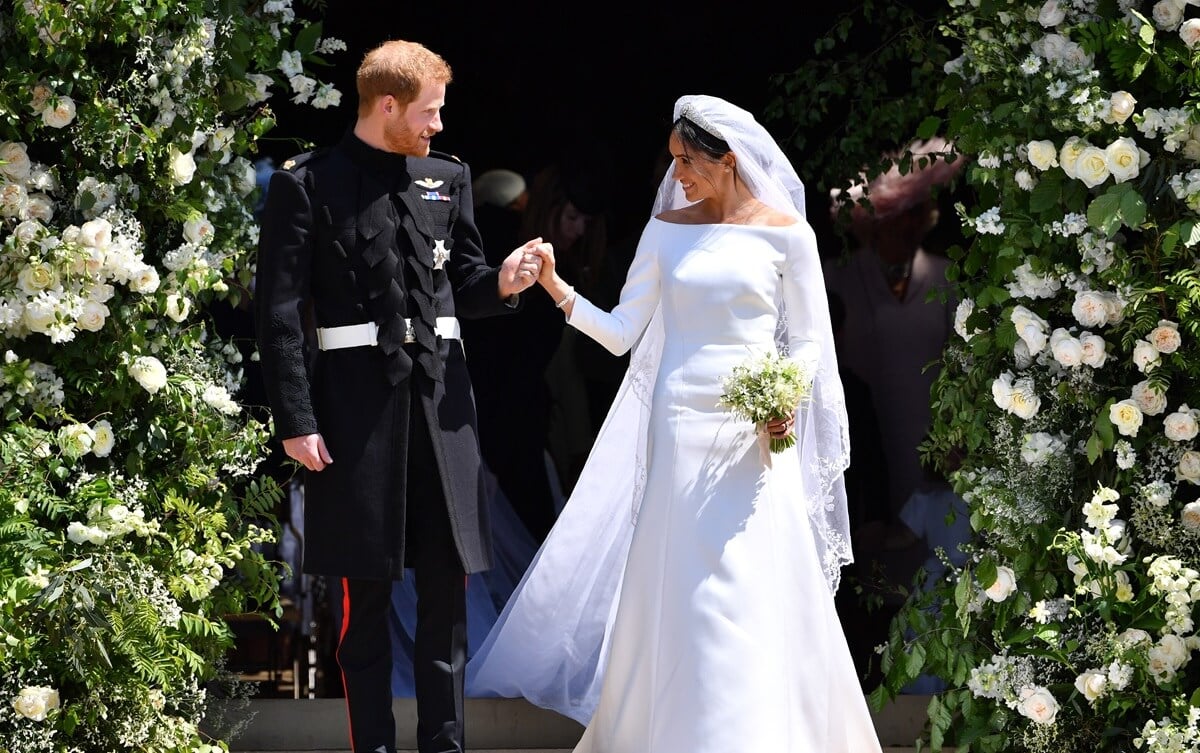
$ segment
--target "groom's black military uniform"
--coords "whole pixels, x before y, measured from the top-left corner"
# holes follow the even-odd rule
[[[305,477],[305,573],[342,576],[346,591],[346,609],[338,655],[346,689],[355,751],[394,751],[395,731],[391,711],[391,659],[387,619],[392,580],[401,578],[406,566],[415,568],[418,607],[414,670],[419,718],[418,741],[421,753],[462,750],[463,672],[466,658],[465,575],[492,567],[490,533],[471,388],[456,317],[473,318],[510,312],[516,303],[499,298],[498,268],[486,266],[473,216],[469,168],[456,159],[436,152],[423,159],[380,151],[348,133],[335,147],[289,159],[270,181],[263,217],[255,291],[258,341],[276,434],[282,439],[320,433],[326,442],[333,463]]]

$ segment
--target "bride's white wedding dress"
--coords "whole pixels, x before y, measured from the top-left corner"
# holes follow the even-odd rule
[[[774,349],[780,299],[788,312],[789,353],[810,363],[819,338],[799,313],[825,298],[812,230],[804,221],[789,226],[683,225],[653,219],[646,227],[619,304],[610,315],[578,297],[569,323],[619,353],[629,348],[648,326],[662,324],[661,360],[653,377],[647,426],[634,426],[614,408],[577,490],[468,672],[470,693],[522,696],[588,723],[576,753],[869,753],[881,750],[842,630],[805,506],[798,453],[769,454],[754,427],[718,404],[723,379],[749,356]],[[623,458],[645,470],[645,475],[595,466]],[[598,505],[607,479],[614,479],[610,504]],[[634,389],[640,375],[632,373],[625,386]],[[640,500],[634,525],[630,499]]]

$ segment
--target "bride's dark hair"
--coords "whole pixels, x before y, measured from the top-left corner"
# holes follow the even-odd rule
[[[672,131],[678,135],[685,147],[698,150],[714,161],[719,160],[732,150],[726,141],[707,131],[685,116],[680,116],[673,124]]]

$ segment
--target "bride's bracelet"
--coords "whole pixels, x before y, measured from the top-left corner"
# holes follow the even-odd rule
[[[574,287],[569,287],[567,292],[562,299],[555,303],[556,308],[562,309],[573,301],[576,295]]]

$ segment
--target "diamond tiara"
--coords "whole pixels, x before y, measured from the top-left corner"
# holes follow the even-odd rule
[[[716,127],[697,109],[693,103],[689,102],[682,105],[679,112],[679,117],[685,118],[712,136],[724,142],[724,138]]]

